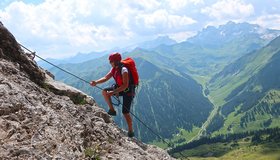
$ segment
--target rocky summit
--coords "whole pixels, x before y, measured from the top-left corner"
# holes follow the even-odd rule
[[[51,74],[39,67],[34,60],[34,55],[25,53],[11,33],[10,33],[0,21],[0,155],[1,159],[115,159],[134,160],[132,159],[147,160],[164,159],[168,160],[173,158],[169,156],[167,152],[155,146],[145,144],[133,138],[128,138],[125,132],[118,127],[107,113],[95,103],[93,99],[80,91],[64,84],[56,81],[52,78]]]

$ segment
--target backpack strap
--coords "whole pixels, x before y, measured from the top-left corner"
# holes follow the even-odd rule
[[[133,82],[133,78],[132,74],[129,69],[130,68],[126,67],[128,71],[129,77],[129,83],[128,88],[124,91],[123,92],[129,96],[135,96],[135,87],[136,87]],[[121,76],[121,74],[122,68],[125,67],[124,64],[120,63],[121,64],[118,64],[119,69],[118,71]]]
[[[129,77],[129,87],[134,86],[133,80],[134,82],[133,77],[128,67],[126,67],[128,71]],[[125,67],[123,63],[119,63],[118,67],[119,69],[119,73],[121,74],[123,66],[124,67]]]

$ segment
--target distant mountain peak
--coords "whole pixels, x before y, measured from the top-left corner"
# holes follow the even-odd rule
[[[172,45],[177,43],[176,41],[172,39],[167,36],[160,36],[155,39],[150,41],[148,41],[144,42],[139,44],[138,47],[141,48],[146,49],[150,49],[155,48],[161,45]]]
[[[164,35],[166,36],[159,36],[153,41],[158,41],[171,42],[173,43],[176,42],[176,41],[172,39],[168,36]]]
[[[280,35],[280,30],[276,30],[268,29],[262,27],[256,24],[251,24],[247,22],[238,23],[232,22],[234,21],[230,21],[225,24],[217,27],[212,26],[208,26],[201,31],[195,36],[188,39],[186,40],[194,44],[198,44],[207,47],[218,47],[224,45],[222,44],[228,43],[235,39],[245,39],[249,36],[253,36],[257,38],[267,40],[269,41]]]

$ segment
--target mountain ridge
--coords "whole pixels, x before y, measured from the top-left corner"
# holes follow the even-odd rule
[[[224,25],[221,25],[217,27],[211,26],[206,27],[195,36],[188,39],[186,40],[190,42],[201,45],[206,45],[216,47],[220,45],[223,45],[229,42],[238,37],[247,36],[254,36],[259,37],[263,39],[268,39],[269,41],[275,38],[280,34],[278,30],[267,29],[263,28],[258,25],[254,24],[250,24],[246,22],[241,23],[237,23],[230,21]]]
[[[92,59],[96,59],[101,57],[107,54],[108,53],[117,51],[120,52],[125,51],[123,52],[131,51],[137,48],[142,48],[148,50],[150,50],[158,46],[162,45],[166,45],[166,46],[175,44],[177,42],[171,39],[167,36],[160,36],[156,38],[156,39],[139,43],[128,47],[122,48],[116,48],[105,51],[95,52],[95,51],[88,53],[79,53],[73,56],[67,58],[61,59],[46,58],[46,60],[56,65],[63,64],[73,63],[72,64],[82,63]],[[53,66],[46,62],[41,60],[38,60],[38,65],[45,69],[49,69]]]

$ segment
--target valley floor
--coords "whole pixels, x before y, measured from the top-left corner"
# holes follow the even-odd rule
[[[254,145],[250,142],[242,141],[237,141],[239,142],[225,143],[218,143],[212,144],[202,145],[193,149],[183,151],[182,153],[185,155],[190,155],[190,157],[184,159],[195,160],[279,160],[280,158],[280,143],[267,142],[259,144]]]

